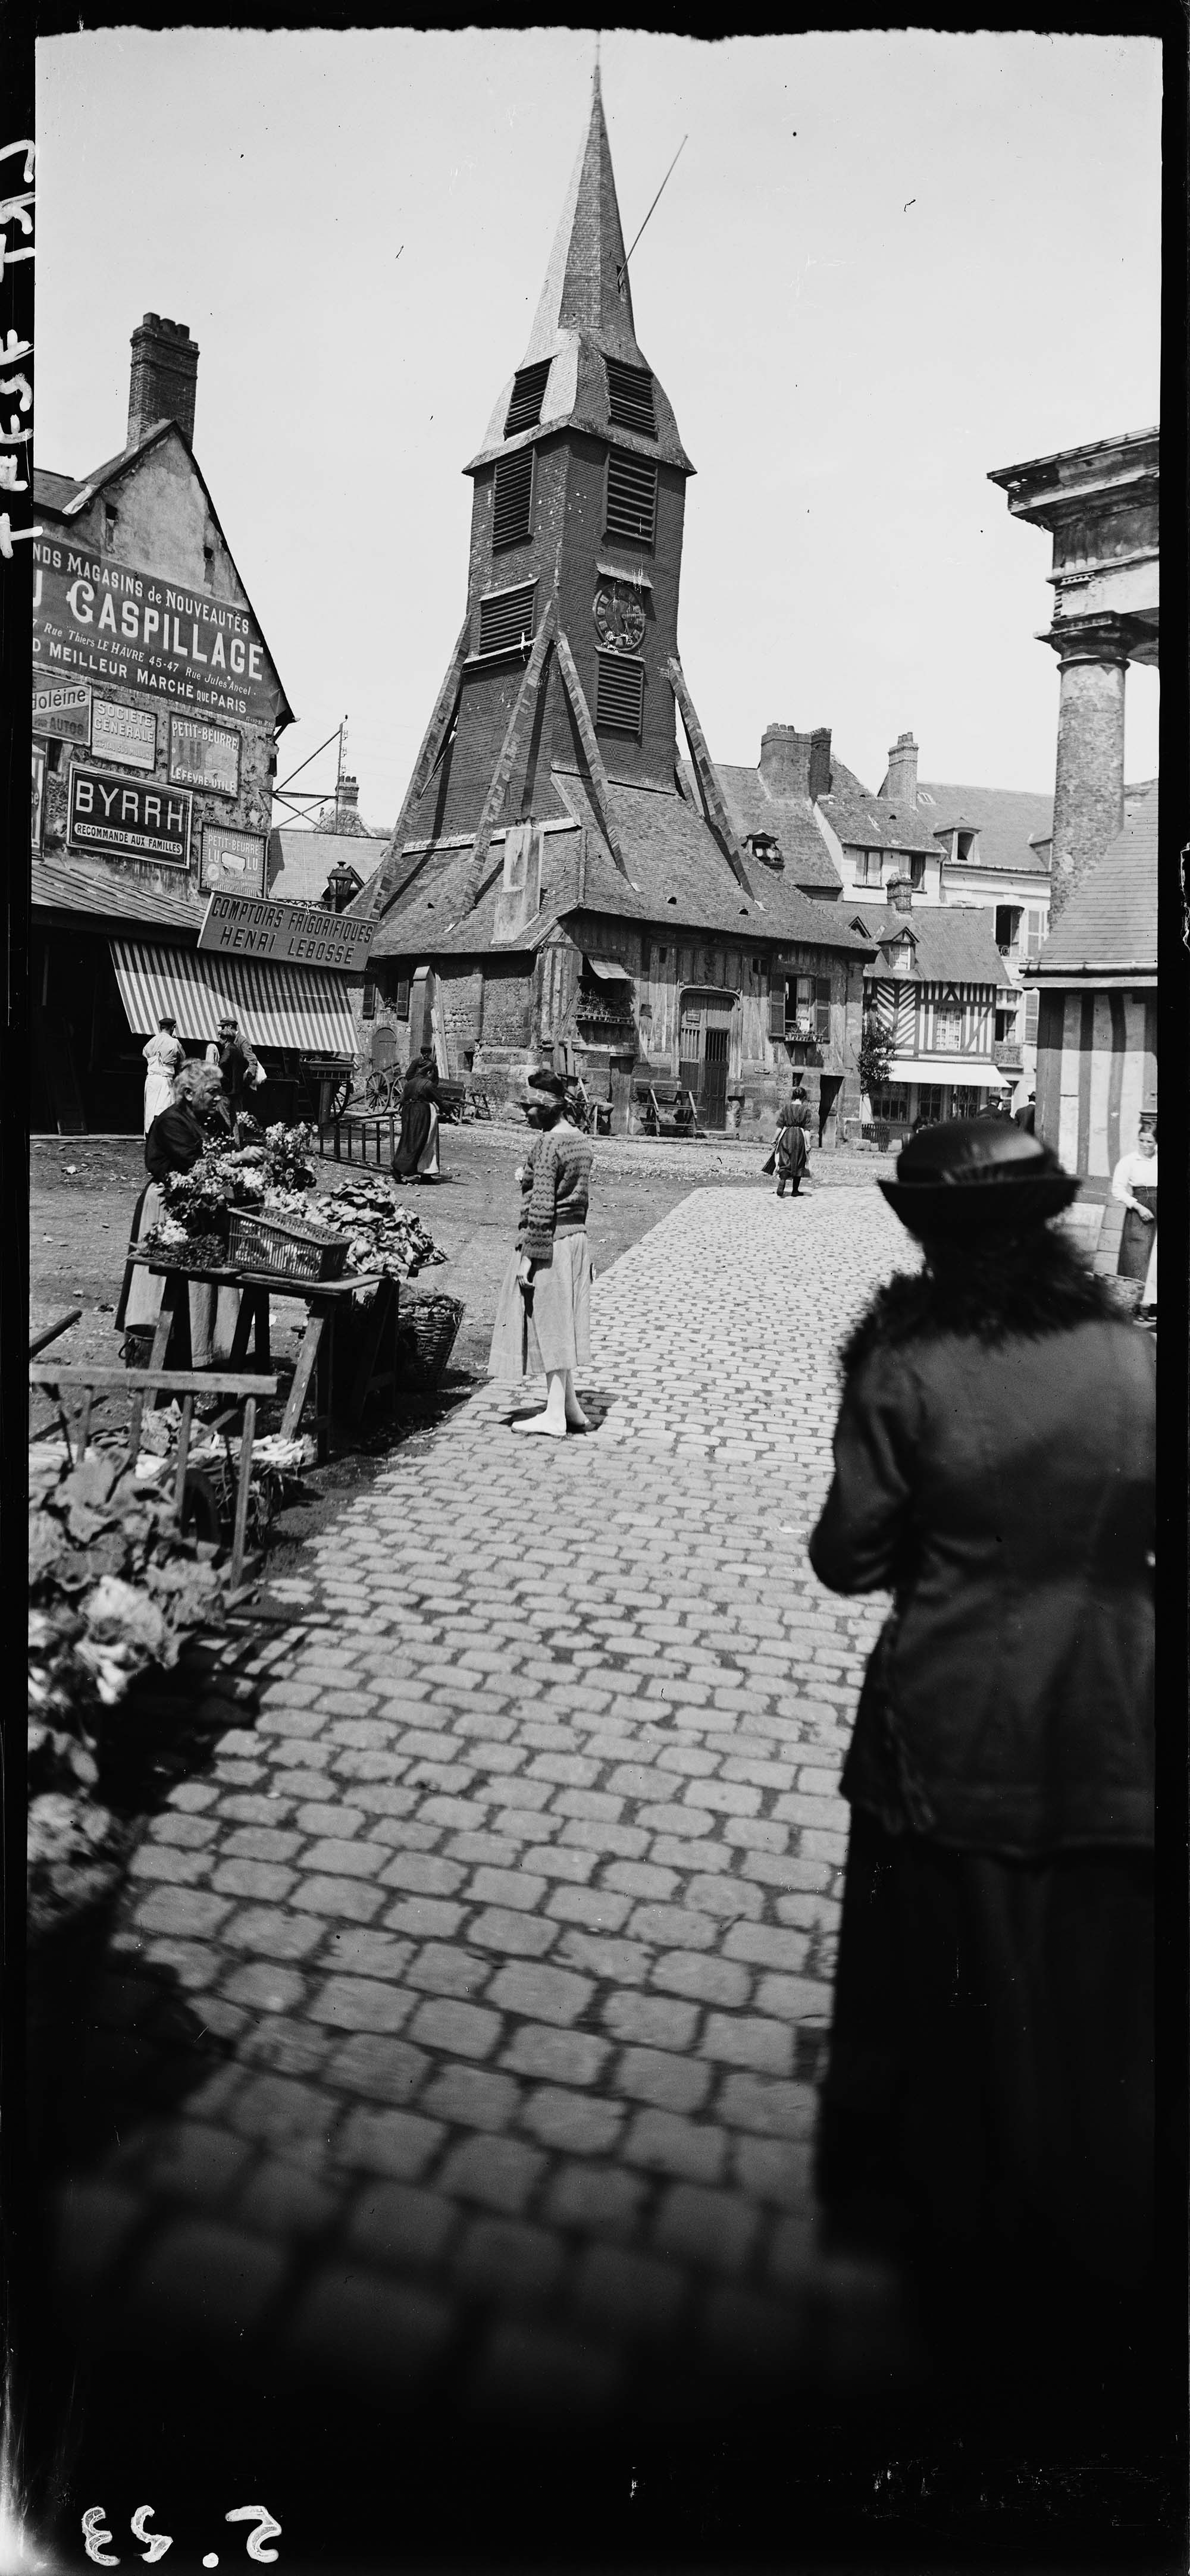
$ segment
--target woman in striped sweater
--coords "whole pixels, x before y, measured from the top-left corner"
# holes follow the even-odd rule
[[[546,1376],[547,1400],[544,1412],[517,1417],[512,1428],[558,1438],[589,1427],[575,1394],[574,1377],[589,1369],[590,1289],[592,1271],[586,1233],[592,1145],[567,1117],[564,1079],[546,1069],[527,1077],[538,1097],[528,1113],[538,1133],[519,1175],[522,1206],[516,1246],[502,1284],[489,1361],[489,1376],[503,1383],[518,1383],[527,1377]]]

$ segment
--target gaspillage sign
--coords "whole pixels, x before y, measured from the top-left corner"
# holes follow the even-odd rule
[[[158,695],[163,703],[214,717],[248,719],[273,727],[279,711],[280,689],[257,626],[246,610],[71,545],[69,541],[47,535],[34,541],[34,686],[59,679],[94,680],[130,686]]]
[[[211,897],[198,936],[198,950],[344,969],[363,968],[375,932],[371,921],[334,915],[316,906],[216,892]]]

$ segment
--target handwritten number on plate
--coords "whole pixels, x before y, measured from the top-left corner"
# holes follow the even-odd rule
[[[120,2564],[118,2557],[105,2553],[101,2544],[111,2541],[113,2535],[109,2530],[99,2528],[103,2520],[105,2508],[98,2506],[84,2512],[82,2519],[82,2529],[85,2541],[86,2556],[93,2563],[110,2567]]]
[[[265,2540],[281,2534],[281,2527],[265,2507],[248,2506],[230,2510],[224,2518],[229,2522],[254,2521],[260,2526],[247,2540],[247,2556],[254,2561],[272,2563],[278,2559],[280,2553],[262,2545]]]
[[[148,2533],[145,2526],[155,2509],[150,2505],[142,2505],[136,2509],[131,2520],[132,2536],[149,2543],[142,2562],[148,2565],[156,2564],[172,2545],[172,2536]]]

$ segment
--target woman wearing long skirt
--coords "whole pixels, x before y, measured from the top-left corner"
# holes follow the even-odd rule
[[[392,1164],[393,1176],[399,1179],[436,1180],[440,1178],[439,1139],[438,1075],[432,1048],[426,1046],[409,1070],[402,1094],[400,1136]]]
[[[172,1016],[166,1015],[160,1018],[156,1035],[149,1039],[142,1051],[147,1066],[144,1096],[144,1131],[147,1135],[156,1117],[172,1104],[174,1081],[185,1060],[184,1050],[176,1034],[176,1022]]]
[[[1078,1190],[1046,1147],[1013,1125],[947,1122],[910,1141],[883,1193],[925,1252],[925,1268],[882,1289],[846,1344],[833,1482],[809,1549],[819,1579],[843,1594],[891,1589],[894,1605],[869,1664],[841,1786],[852,1807],[830,2060],[818,2141],[819,2190],[838,2225],[893,2219],[969,2358],[998,2319],[1024,2367],[1048,2351],[1055,2383],[1139,2354],[1152,2275],[1153,1691],[1154,1345],[1117,1316],[1067,1240],[1047,1222]]]
[[[1126,1208],[1118,1261],[1118,1276],[1143,1282],[1140,1310],[1143,1314],[1156,1305],[1156,1250],[1158,1171],[1157,1122],[1155,1116],[1143,1119],[1135,1150],[1117,1163],[1111,1181],[1112,1199]]]
[[[502,1284],[489,1361],[489,1376],[508,1385],[544,1375],[548,1398],[544,1412],[518,1418],[512,1428],[559,1438],[589,1428],[575,1392],[575,1379],[590,1370],[590,1262],[586,1231],[592,1147],[569,1118],[564,1077],[543,1069],[529,1076],[529,1084],[541,1097],[528,1114],[539,1131],[521,1173],[522,1207],[516,1246]]]
[[[189,1172],[203,1152],[210,1133],[227,1142],[228,1126],[218,1068],[187,1060],[178,1071],[169,1105],[157,1115],[145,1139],[145,1161],[150,1177],[137,1202],[133,1216],[129,1253],[114,1325],[125,1334],[125,1355],[128,1366],[146,1366],[162,1303],[164,1282],[130,1257],[165,1212],[164,1182],[172,1171]],[[238,1290],[200,1282],[191,1285],[188,1293],[191,1364],[198,1369],[229,1353],[240,1303]]]

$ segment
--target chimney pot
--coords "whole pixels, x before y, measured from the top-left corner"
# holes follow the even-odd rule
[[[913,896],[912,880],[906,875],[900,875],[888,881],[885,891],[888,904],[891,909],[902,914],[907,914],[911,911]]]
[[[131,449],[157,422],[175,420],[189,446],[193,441],[197,371],[199,351],[185,324],[149,311],[131,336],[132,361],[126,446]]]
[[[831,729],[825,726],[803,734],[792,726],[774,723],[767,726],[762,736],[760,763],[761,775],[771,794],[780,796],[816,799],[831,791]]]
[[[888,754],[888,774],[885,791],[887,798],[901,809],[917,812],[917,783],[919,748],[911,731],[901,734]]]

